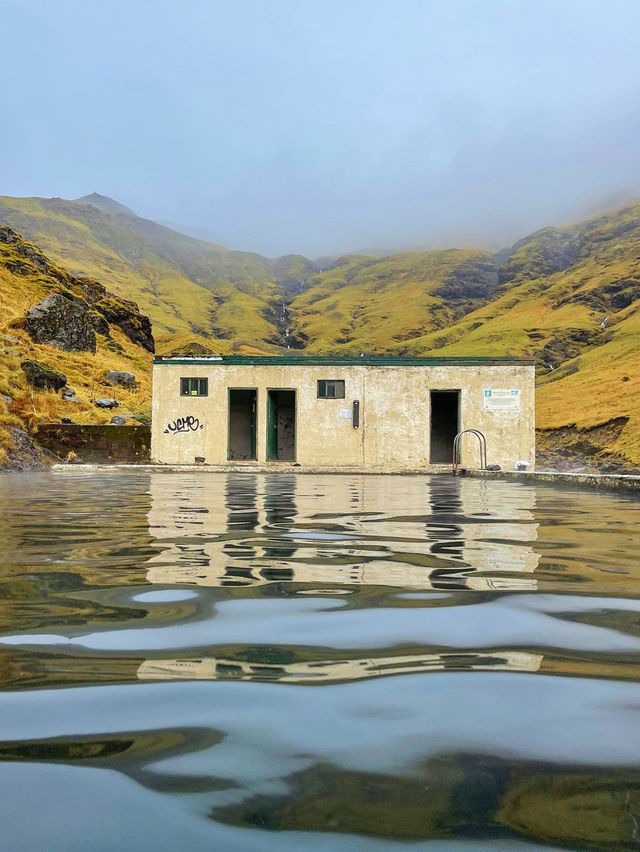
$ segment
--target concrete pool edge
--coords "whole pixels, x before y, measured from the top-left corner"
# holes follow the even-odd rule
[[[518,482],[535,484],[540,483],[558,484],[569,487],[577,487],[601,490],[621,490],[640,491],[640,474],[614,474],[582,473],[562,471],[546,470],[529,472],[519,471],[493,471],[474,469],[465,469],[460,475],[476,478],[493,479],[500,479],[504,481],[514,480]]]
[[[280,463],[270,464],[189,465],[119,464],[97,463],[93,464],[60,464],[52,465],[53,472],[71,472],[80,473],[109,471],[114,472],[177,473],[296,474],[410,475],[452,475],[450,465],[433,466],[417,469],[365,468],[360,467],[298,466]],[[491,471],[475,469],[462,469],[459,475],[477,478],[509,480],[524,483],[548,483],[594,489],[640,491],[640,474],[611,474],[581,473],[547,470],[530,472],[512,471]]]
[[[434,465],[421,468],[400,468],[349,466],[305,466],[280,462],[266,464],[237,462],[224,465],[194,465],[91,463],[76,464],[60,463],[52,465],[50,469],[55,472],[94,472],[113,471],[157,473],[250,474],[309,474],[320,475],[324,474],[391,475],[451,475],[451,464]]]

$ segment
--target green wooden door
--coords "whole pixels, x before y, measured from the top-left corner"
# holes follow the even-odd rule
[[[267,460],[277,460],[277,448],[278,444],[277,437],[277,398],[274,392],[268,390],[267,411]]]
[[[257,392],[254,392],[251,404],[251,457],[254,461],[257,457],[256,437],[257,413]]]

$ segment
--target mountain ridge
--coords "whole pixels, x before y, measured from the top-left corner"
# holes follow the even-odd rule
[[[640,340],[640,203],[632,203],[569,225],[541,228],[496,254],[467,248],[419,251],[373,257],[356,253],[313,261],[298,254],[269,259],[254,253],[233,251],[186,236],[139,216],[112,199],[82,200],[0,198],[0,220],[17,229],[73,272],[92,276],[125,297],[133,297],[152,318],[161,350],[180,344],[208,345],[214,338],[229,351],[286,352],[289,348],[316,354],[356,354],[533,356],[539,365],[538,424],[542,437],[562,432],[567,459],[575,449],[597,464],[640,465],[640,382],[637,351]],[[600,429],[615,420],[616,429]]]
[[[0,220],[40,246],[46,253],[76,274],[93,276],[124,296],[130,295],[151,317],[160,335],[190,334],[233,340],[236,347],[259,345],[271,350],[303,347],[307,339],[308,305],[304,305],[305,316],[299,322],[290,316],[290,302],[313,284],[323,283],[316,276],[325,274],[327,280],[335,281],[344,266],[347,278],[356,267],[376,266],[376,275],[383,277],[396,262],[389,255],[380,258],[357,255],[313,261],[298,254],[269,259],[255,253],[230,250],[177,232],[135,214],[112,199],[94,194],[78,200],[0,197]],[[428,290],[443,282],[421,279],[420,261],[435,258],[436,252],[414,252],[406,254],[406,267],[415,259],[415,285]],[[469,258],[468,250],[447,250],[451,268]],[[294,324],[298,330],[294,335],[286,330]]]

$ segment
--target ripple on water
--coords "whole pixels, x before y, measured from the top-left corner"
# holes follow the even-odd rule
[[[640,717],[640,547],[637,534],[638,498],[501,482],[434,477],[105,474],[74,476],[42,474],[0,478],[0,528],[5,546],[0,556],[0,710],[3,720],[0,773],[8,797],[2,834],[13,848],[188,849],[383,848],[410,840],[436,848],[533,848],[536,844],[602,848],[634,847],[640,834],[640,756],[635,735]]]

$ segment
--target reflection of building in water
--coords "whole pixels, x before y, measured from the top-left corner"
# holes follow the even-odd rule
[[[496,501],[496,483],[434,476],[430,477],[252,475],[248,474],[167,476],[162,473],[151,477],[150,531],[155,537],[157,554],[148,561],[146,578],[154,584],[191,583],[209,586],[247,586],[278,581],[332,585],[377,585],[419,589],[531,590],[536,586],[533,574],[540,558],[532,546],[538,533],[533,516],[534,489],[525,487],[507,488],[503,505]]]
[[[214,680],[222,679],[247,680],[271,680],[287,682],[337,682],[428,671],[463,670],[494,670],[528,672],[539,671],[543,659],[542,655],[518,651],[499,651],[490,653],[459,652],[356,659],[326,660],[309,662],[299,661],[283,664],[248,662],[221,658],[146,660],[140,664],[136,675],[142,680],[179,680],[183,679]]]

